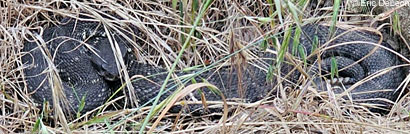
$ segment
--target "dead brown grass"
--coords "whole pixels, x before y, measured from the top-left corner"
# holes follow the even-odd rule
[[[0,6],[0,77],[1,81],[0,106],[0,133],[30,132],[37,128],[40,132],[63,133],[72,132],[76,133],[137,132],[149,108],[143,108],[137,111],[133,109],[121,109],[114,111],[104,111],[98,114],[93,119],[88,117],[98,109],[66,123],[59,121],[52,121],[52,117],[43,117],[30,99],[25,87],[21,71],[24,66],[21,60],[21,50],[26,40],[27,30],[40,32],[43,28],[60,23],[56,21],[65,18],[85,19],[78,15],[88,16],[97,21],[102,21],[114,28],[119,28],[125,24],[136,27],[141,31],[140,41],[133,45],[141,61],[151,64],[169,67],[174,61],[191,27],[197,12],[193,10],[192,1],[183,2],[183,9],[172,9],[172,2],[158,1],[99,1],[87,2],[65,1],[44,1],[40,2],[22,1],[1,1]],[[286,97],[279,97],[251,104],[231,102],[227,103],[232,112],[226,120],[222,118],[218,120],[213,119],[217,113],[192,117],[182,113],[173,114],[169,113],[161,117],[154,132],[165,133],[172,130],[172,133],[191,133],[195,132],[212,133],[220,132],[233,133],[410,133],[410,96],[406,95],[396,103],[389,115],[382,115],[371,113],[363,107],[326,97],[323,104],[314,99],[318,94],[312,92],[308,86],[301,86],[301,90],[293,90],[285,93]],[[246,0],[224,1],[215,1],[202,20],[195,35],[190,42],[190,45],[177,68],[184,68],[196,65],[213,63],[232,52],[233,47],[240,48],[256,43],[267,35],[271,35],[295,22],[287,10],[283,10],[283,26],[279,25],[276,15],[273,15],[276,7],[265,2]],[[325,7],[320,8],[316,7],[311,8],[302,4],[300,10],[304,10],[303,21],[326,21],[331,18],[331,8]],[[242,53],[248,59],[258,59],[257,55],[250,53]],[[114,14],[124,20],[106,19],[102,15],[108,16]],[[221,106],[224,102],[208,102]],[[356,21],[348,24],[360,24],[364,21]],[[279,88],[283,91],[290,88],[281,86]],[[121,98],[116,98],[107,103],[110,104]],[[344,113],[348,109],[352,114]],[[69,130],[63,128],[70,125]],[[318,12],[324,12],[319,17]],[[250,60],[251,65],[256,60]],[[340,15],[350,17],[344,13]],[[274,19],[267,18],[272,15]],[[179,15],[182,10],[184,15]],[[314,16],[309,16],[313,12]],[[149,130],[151,125],[147,125]]]

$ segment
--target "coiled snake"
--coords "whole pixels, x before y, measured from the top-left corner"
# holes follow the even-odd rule
[[[46,47],[39,48],[41,42],[26,42],[23,51],[28,53],[21,60],[28,66],[24,70],[28,90],[36,102],[52,101],[52,88],[56,79],[50,76],[60,76],[63,87],[63,91],[73,111],[77,110],[82,99],[86,99],[83,111],[88,111],[102,105],[112,93],[112,87],[118,87],[118,85],[111,86],[107,81],[119,80],[113,78],[119,75],[115,58],[108,38],[102,25],[98,23],[78,21],[78,23],[70,22],[66,24],[45,29],[43,37]],[[303,33],[300,38],[300,45],[304,47],[308,56],[312,50],[312,42],[317,36],[318,44],[322,45],[335,46],[322,52],[321,61],[322,73],[330,71],[332,58],[336,59],[339,70],[359,60],[361,62],[338,72],[341,77],[350,78],[342,80],[346,90],[355,83],[369,76],[374,76],[376,72],[400,64],[398,57],[391,52],[381,48],[374,49],[375,46],[365,42],[378,43],[380,37],[374,33],[353,31],[347,33],[339,37],[336,37],[347,30],[337,29],[334,40],[329,43],[328,39],[329,27],[311,24],[302,27]],[[218,87],[227,98],[241,97],[238,92],[239,87],[245,89],[243,97],[248,101],[253,102],[263,98],[276,84],[266,79],[267,72],[255,67],[249,66],[244,70],[240,71],[223,68],[218,71],[209,71],[201,74],[195,80],[206,81]],[[398,88],[406,73],[399,67],[359,85],[350,92],[353,100],[386,106],[391,105],[380,99],[394,100],[398,98],[394,91]],[[160,85],[165,78],[166,74],[153,76],[148,79],[132,82],[138,101],[143,104],[156,96],[160,89]],[[129,76],[137,75],[150,76],[167,70],[138,62],[134,59],[125,59]],[[120,50],[124,54],[129,44],[115,33],[112,39],[118,43]],[[214,95],[210,90],[206,89],[202,92],[207,96],[207,100],[219,100],[220,96]],[[162,100],[169,96],[172,92],[168,92],[162,95]],[[336,46],[338,44],[353,41],[357,42],[344,45]],[[57,71],[56,75],[49,73],[55,67]],[[309,62],[317,66],[313,57]],[[323,88],[316,78],[315,84]],[[382,42],[382,46],[388,47],[388,43]],[[363,59],[361,59],[374,50],[372,54]],[[344,92],[335,89],[336,93]],[[198,99],[201,95],[194,94]],[[176,73],[181,75],[187,73]]]

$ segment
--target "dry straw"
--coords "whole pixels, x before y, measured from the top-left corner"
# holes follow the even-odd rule
[[[281,29],[291,28],[291,24],[318,21],[336,22],[341,18],[356,16],[370,16],[358,14],[346,14],[342,5],[335,18],[332,7],[320,6],[309,6],[306,0],[295,2],[278,0],[256,1],[251,0],[215,1],[208,8],[200,18],[196,18],[206,1],[191,0],[153,1],[93,1],[89,2],[67,1],[0,1],[0,77],[1,81],[0,106],[0,133],[30,132],[51,133],[68,133],[145,132],[150,131],[156,133],[192,133],[196,132],[211,133],[223,132],[228,133],[409,133],[410,127],[410,99],[407,94],[401,100],[397,101],[389,115],[382,115],[371,113],[361,106],[353,104],[348,101],[327,99],[328,95],[320,94],[311,91],[308,80],[304,80],[300,90],[293,90],[289,87],[281,85],[275,88],[282,91],[278,97],[271,98],[252,104],[224,101],[207,103],[209,107],[221,106],[227,103],[230,114],[225,118],[219,118],[223,113],[211,113],[203,115],[191,116],[183,112],[179,113],[164,113],[159,116],[155,116],[140,130],[143,122],[149,112],[150,107],[142,107],[130,109],[115,106],[116,102],[124,101],[124,96],[110,99],[105,105],[79,116],[75,119],[67,119],[61,114],[41,113],[30,98],[30,93],[26,92],[22,70],[26,66],[21,62],[22,48],[26,41],[33,41],[33,37],[39,37],[44,28],[60,24],[59,20],[63,18],[69,18],[87,21],[98,21],[111,30],[122,31],[123,36],[130,33],[123,33],[130,27],[137,27],[141,34],[136,36],[141,42],[133,42],[133,46],[138,57],[144,63],[170,68],[177,58],[181,61],[174,65],[177,70],[198,65],[206,65],[213,64],[215,69],[227,64],[230,60],[217,61],[221,59],[231,59],[232,45],[243,46],[233,51],[242,54],[250,66],[262,61],[254,54],[262,40],[269,39]],[[203,86],[207,83],[188,86],[184,91],[193,92],[196,86]],[[301,62],[297,62],[297,66],[294,70],[307,70]],[[188,45],[182,56],[178,58],[178,52],[182,50],[185,41]],[[192,35],[188,34],[194,25],[198,25]],[[127,82],[135,78],[131,76],[123,76]],[[316,98],[320,95],[325,99],[320,103]],[[177,100],[173,99],[168,105],[162,106],[167,108]],[[278,81],[284,81],[289,75],[285,75]],[[105,110],[109,106],[114,106],[115,110]],[[362,20],[348,24],[362,24]],[[187,92],[174,95],[179,97],[185,95]],[[403,83],[407,85],[410,79],[406,78]],[[198,24],[194,24],[195,19],[199,19]],[[260,68],[268,70],[267,65]],[[380,72],[391,70],[394,66]],[[271,40],[267,40],[269,44],[274,44]],[[239,61],[244,59],[235,59],[231,61]],[[395,53],[407,61],[402,55]],[[171,74],[172,79],[178,77]],[[288,53],[285,57],[292,58]],[[124,62],[119,65],[124,68]],[[154,122],[156,127],[151,127]],[[243,53],[238,51],[247,51]]]

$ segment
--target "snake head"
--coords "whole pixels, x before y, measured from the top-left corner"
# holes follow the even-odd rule
[[[90,57],[93,66],[96,70],[100,76],[109,81],[114,81],[118,79],[119,79],[120,75],[119,69],[117,65],[117,60],[116,55],[113,50],[110,44],[108,43],[100,43],[102,44],[97,44],[95,47],[96,53],[92,53]],[[126,49],[126,48],[123,44],[119,44],[120,49],[120,53],[123,55],[121,59],[122,59],[125,53]]]
[[[105,79],[109,81],[114,81],[118,79],[119,77],[119,73],[116,66],[111,65],[107,64],[107,62],[103,61],[105,62],[101,63],[92,62],[99,75],[103,77]]]

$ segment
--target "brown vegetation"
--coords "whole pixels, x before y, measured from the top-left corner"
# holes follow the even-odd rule
[[[62,133],[69,132],[79,133],[86,132],[96,133],[138,131],[150,108],[143,108],[137,111],[133,109],[106,110],[100,113],[92,112],[73,120],[64,121],[62,117],[43,115],[30,98],[24,85],[22,69],[26,66],[20,61],[22,54],[21,49],[31,37],[41,33],[44,28],[59,24],[62,18],[84,19],[84,15],[95,21],[104,21],[110,26],[130,25],[138,28],[141,32],[140,41],[134,44],[136,53],[143,62],[161,66],[170,66],[174,62],[186,39],[202,6],[206,1],[201,3],[196,0],[168,1],[152,1],[148,0],[134,1],[103,1],[95,0],[91,2],[63,1],[4,1],[0,2],[0,84],[0,133],[29,132],[33,131]],[[154,116],[152,123],[158,118],[162,119],[153,131],[161,133],[172,131],[176,133],[188,133],[199,132],[212,133],[216,132],[239,133],[410,133],[410,96],[406,95],[396,103],[389,114],[383,115],[372,113],[361,106],[354,105],[347,101],[335,100],[327,95],[314,93],[311,87],[302,86],[299,90],[293,90],[277,97],[264,101],[262,105],[230,102],[228,104],[231,114],[225,119],[213,119],[223,114],[215,113],[198,116],[188,116],[183,113],[170,113],[160,117]],[[303,0],[296,2],[283,2],[278,6],[271,0],[263,1],[255,0],[242,0],[226,1],[214,1],[200,21],[181,60],[177,65],[178,69],[199,65],[213,63],[244,46],[254,45],[248,53],[240,53],[252,64],[253,59],[258,57],[250,52],[257,50],[261,41],[265,38],[278,33],[283,29],[289,28],[296,22],[331,22],[333,9],[325,4],[320,6],[311,6]],[[359,14],[350,14],[342,8],[339,17],[341,21],[353,16],[366,16],[370,18],[375,16]],[[357,24],[370,23],[361,20],[352,20],[348,24]],[[103,16],[115,15],[122,20],[104,17]],[[320,95],[325,99],[319,103],[315,98]],[[290,87],[279,86],[284,91]],[[277,7],[281,8],[281,12],[277,12]],[[149,123],[146,130],[151,129]],[[233,61],[239,61],[237,56]]]

